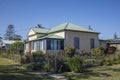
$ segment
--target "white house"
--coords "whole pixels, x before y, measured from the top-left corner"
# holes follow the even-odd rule
[[[25,45],[25,52],[29,52],[31,53],[38,50],[42,50],[43,52],[48,54],[51,53],[59,53],[63,52],[64,48],[64,47],[69,46],[75,47],[77,51],[78,52],[79,52],[84,49],[85,50],[89,52],[91,49],[99,46],[99,37],[98,39],[99,33],[93,30],[70,23],[64,23],[62,24],[61,24],[57,26],[50,29],[45,28],[41,27],[37,28],[39,27],[30,28],[30,29],[27,35],[28,36],[28,40]]]

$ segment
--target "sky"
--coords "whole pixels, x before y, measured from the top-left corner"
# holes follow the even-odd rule
[[[114,33],[116,32],[117,36],[120,37],[120,33],[119,35],[120,29],[120,0],[0,0],[0,33],[2,37],[5,33],[7,29],[8,25],[12,24],[14,25],[16,34],[18,34],[22,36],[22,39],[27,39],[27,34],[29,30],[31,27],[35,27],[37,24],[41,24],[42,26],[47,28],[51,28],[64,23],[67,22],[68,22],[79,25],[85,27],[91,26],[94,31],[100,32],[99,38],[102,39],[108,39],[113,38]]]

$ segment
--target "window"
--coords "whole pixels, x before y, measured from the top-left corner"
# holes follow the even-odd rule
[[[60,40],[57,40],[57,50],[61,49],[60,48]]]
[[[90,46],[91,50],[93,48],[95,48],[95,39],[90,39]]]
[[[78,37],[74,37],[74,47],[77,49],[79,49],[79,38]]]
[[[51,50],[54,50],[54,45],[55,47],[54,42],[56,41],[52,40],[51,41]]]
[[[35,42],[37,41],[33,42],[33,47],[34,45],[33,50],[37,50],[37,42]]]
[[[64,48],[64,41],[62,39],[60,42],[60,49],[63,50]]]
[[[39,47],[38,45],[39,49],[38,47],[39,50],[43,50],[43,41],[39,41]]]
[[[62,40],[57,40],[57,50],[63,50],[64,48],[64,41]]]
[[[48,38],[47,43],[47,49],[50,50],[63,50],[64,48],[64,41],[62,40],[49,40]]]
[[[50,50],[51,48],[51,40],[47,40],[47,49]]]

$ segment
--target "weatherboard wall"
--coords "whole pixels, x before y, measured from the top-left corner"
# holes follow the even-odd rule
[[[76,50],[79,52],[82,50],[90,51],[91,50],[90,45],[90,39],[94,39],[95,41],[95,47],[98,47],[99,46],[98,35],[99,34],[93,33],[82,32],[72,31],[66,31],[65,36],[65,46],[70,46],[74,47],[74,37],[78,37],[79,39],[79,49]]]

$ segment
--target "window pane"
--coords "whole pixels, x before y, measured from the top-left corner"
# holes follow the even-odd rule
[[[54,40],[51,40],[51,50],[54,50]]]
[[[64,48],[64,41],[62,39],[60,42],[60,49],[63,50]]]
[[[95,40],[94,39],[90,39],[90,43],[91,49],[94,48],[95,48]]]
[[[50,50],[51,48],[51,40],[47,40],[47,49]]]
[[[74,37],[74,47],[77,49],[79,49],[79,38],[78,37]]]

